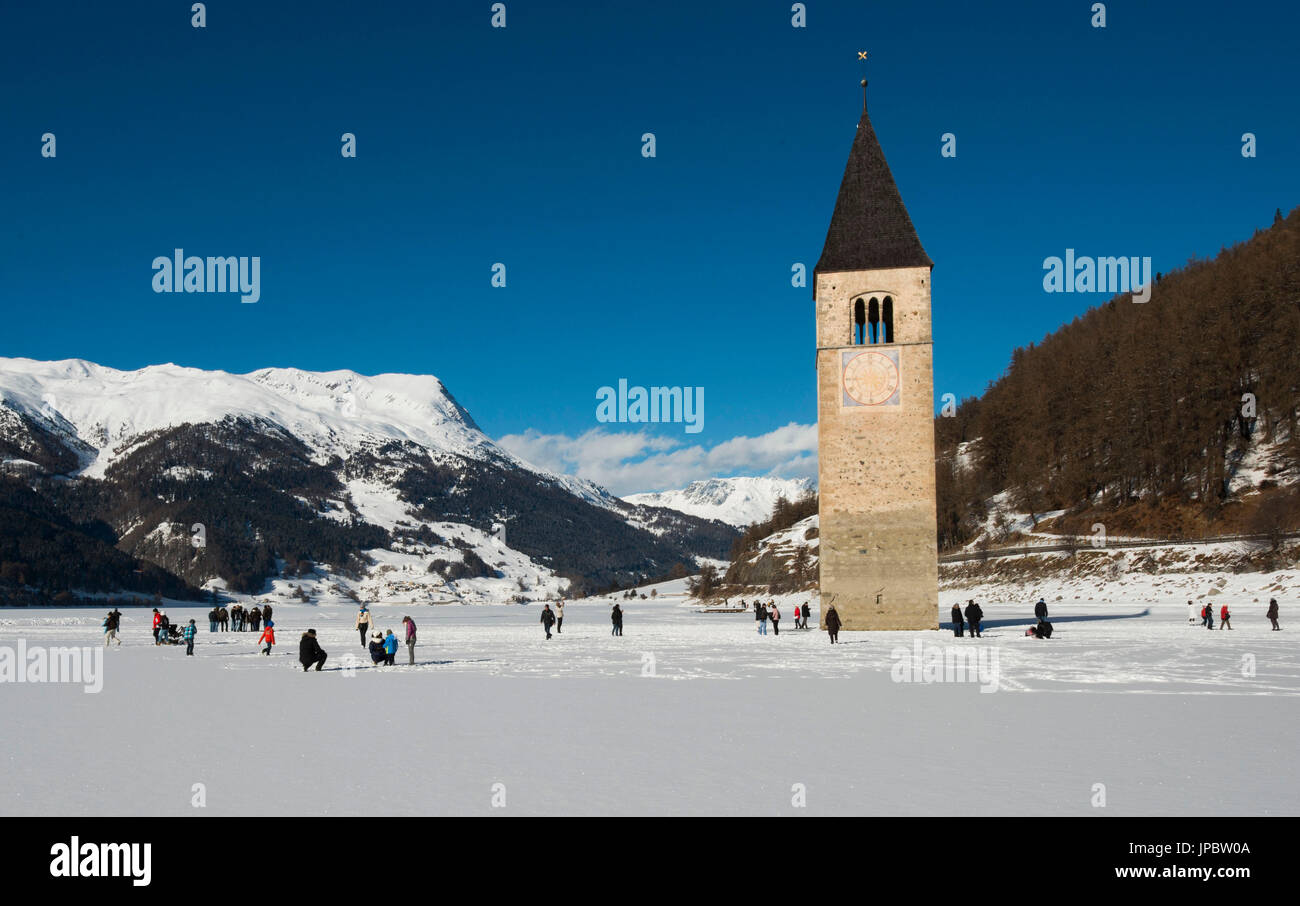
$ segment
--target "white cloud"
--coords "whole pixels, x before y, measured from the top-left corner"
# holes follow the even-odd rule
[[[817,427],[792,423],[757,437],[738,436],[709,447],[683,444],[680,440],[643,430],[618,432],[596,427],[576,437],[562,434],[546,434],[530,429],[521,434],[505,435],[496,442],[519,458],[550,471],[582,477],[602,485],[617,495],[681,488],[693,480],[744,474],[784,477],[816,477],[817,467]]]

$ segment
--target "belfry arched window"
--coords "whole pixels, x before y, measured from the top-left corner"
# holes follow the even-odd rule
[[[855,345],[861,345],[865,343],[866,337],[866,317],[865,304],[863,299],[859,298],[854,302],[853,313],[853,330],[852,343]]]
[[[880,342],[880,332],[879,328],[880,316],[880,308],[878,298],[872,297],[868,304],[869,342],[873,344]]]
[[[892,297],[886,296],[883,301],[882,313],[883,339],[883,343],[894,343],[893,302]]]

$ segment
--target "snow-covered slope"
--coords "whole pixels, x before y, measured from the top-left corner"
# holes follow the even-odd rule
[[[92,516],[113,530],[77,542],[114,569],[95,571],[97,586],[73,582],[54,542],[27,558],[59,565],[34,586],[91,590],[131,573],[130,565],[113,559],[111,547],[157,565],[193,584],[249,591],[276,577],[273,561],[303,562],[353,588],[367,591],[366,578],[401,575],[389,597],[404,595],[441,599],[470,590],[497,601],[555,584],[557,572],[607,584],[666,572],[672,565],[726,552],[732,530],[679,513],[627,504],[590,481],[534,467],[493,442],[435,376],[269,368],[242,375],[165,364],[126,372],[81,360],[45,361],[0,357],[0,475],[18,479],[2,490],[4,501],[35,522],[0,532],[16,539],[43,520],[62,518],[60,530],[78,534]],[[68,501],[40,479],[95,484],[93,513],[67,511]],[[492,540],[501,524],[508,524],[511,547],[503,551]],[[188,544],[188,535],[193,524],[203,525],[209,544]]]
[[[622,498],[630,503],[673,509],[702,518],[715,519],[734,526],[742,527],[771,517],[777,498],[782,497],[792,500],[801,497],[814,487],[810,478],[788,479],[769,477],[731,477],[695,481],[683,489],[630,495]]]
[[[362,375],[352,371],[313,372],[290,368],[269,368],[242,375],[163,364],[126,372],[79,359],[49,362],[20,358],[0,358],[0,405],[32,416],[60,434],[74,436],[96,452],[82,472],[89,477],[102,477],[106,468],[130,450],[134,441],[157,431],[186,424],[214,423],[229,416],[246,417],[277,425],[312,448],[321,461],[379,441],[410,441],[425,447],[477,459],[505,459],[562,482],[570,491],[593,501],[607,502],[610,496],[592,483],[530,467],[492,442],[435,376],[402,374]]]

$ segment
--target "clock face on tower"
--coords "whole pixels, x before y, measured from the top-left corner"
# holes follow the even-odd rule
[[[843,396],[840,404],[844,407],[896,407],[900,405],[901,379],[899,349],[885,349],[884,350],[842,351],[841,358]]]

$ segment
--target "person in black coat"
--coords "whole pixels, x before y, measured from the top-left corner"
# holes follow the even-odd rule
[[[555,613],[550,608],[546,603],[540,617],[540,621],[544,628],[547,640],[551,639],[551,628],[555,621]]]
[[[1034,613],[1039,623],[1046,622],[1048,615],[1048,609],[1044,599],[1041,597],[1034,607]]]
[[[300,643],[300,662],[305,673],[314,663],[317,673],[321,670],[326,660],[327,656],[318,643],[315,629],[310,629],[302,635]]]
[[[368,645],[368,651],[371,657],[373,665],[383,665],[387,658],[387,653],[384,648],[383,637],[380,632],[376,631],[371,634],[371,639]]]
[[[804,602],[801,609],[802,623],[802,627],[805,631],[809,629],[808,622],[811,615],[811,611],[808,603]]]
[[[983,615],[982,608],[972,600],[970,600],[965,610],[966,619],[969,626],[969,633],[971,637],[982,637],[981,632],[981,623]]]
[[[963,637],[964,621],[960,604],[955,603],[952,607],[951,612],[951,618],[955,637]]]
[[[841,621],[839,616],[833,605],[828,608],[825,617],[826,628],[830,639],[831,644],[836,644],[841,626]]]
[[[1266,614],[1271,623],[1271,627],[1273,631],[1281,630],[1278,623],[1279,611],[1278,603],[1274,597],[1269,603],[1269,607]]]
[[[615,604],[612,609],[611,613],[612,629],[611,634],[615,636],[621,636],[623,627],[623,612],[619,604]]]

